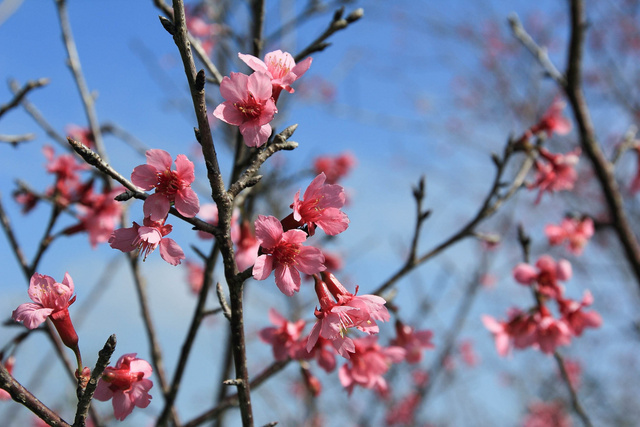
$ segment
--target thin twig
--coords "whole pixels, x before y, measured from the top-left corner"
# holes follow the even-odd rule
[[[17,240],[16,236],[13,232],[10,221],[6,213],[2,201],[2,197],[0,193],[0,223],[6,235],[13,252],[24,273],[25,277],[30,278],[31,276],[31,270],[28,262],[24,255],[21,247]]]
[[[47,78],[40,78],[42,79],[28,81],[24,86],[15,93],[12,100],[6,104],[0,106],[0,118],[7,112],[12,109],[18,106],[18,105],[26,96],[31,90],[44,86],[48,84],[50,80]]]
[[[0,142],[8,143],[15,147],[22,143],[26,142],[31,141],[35,139],[36,135],[32,133],[16,135],[0,135]]]

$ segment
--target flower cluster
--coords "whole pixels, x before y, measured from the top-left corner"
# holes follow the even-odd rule
[[[506,321],[498,321],[487,315],[483,316],[482,320],[486,328],[494,335],[497,351],[502,356],[506,356],[512,347],[519,349],[530,347],[536,348],[547,354],[552,354],[558,346],[568,345],[573,336],[580,336],[587,327],[598,328],[602,322],[601,316],[595,311],[583,310],[594,302],[590,292],[586,290],[581,303],[564,297],[564,288],[557,281],[562,280],[568,280],[571,276],[571,266],[567,260],[554,261],[550,256],[544,255],[536,263],[536,268],[527,264],[521,264],[515,267],[513,274],[517,282],[532,287],[537,296],[538,305],[526,312],[516,308],[511,310]],[[555,318],[546,305],[548,299],[555,300],[561,317]]]
[[[251,55],[239,54],[239,58],[255,71],[251,76],[240,73],[231,73],[229,77],[225,76],[220,85],[220,93],[226,101],[217,106],[213,113],[214,117],[234,126],[238,126],[247,146],[252,147],[260,147],[266,142],[271,134],[271,128],[270,123],[277,112],[276,106],[280,93],[283,89],[291,93],[295,91],[290,85],[298,79],[309,69],[312,59],[308,58],[297,64],[289,53],[277,50],[266,54],[264,61]]]
[[[572,127],[571,121],[562,115],[562,113],[566,105],[562,98],[556,97],[551,105],[543,115],[540,121],[527,130],[522,137],[522,140],[526,140],[535,135],[544,134],[548,139],[555,133],[562,135],[568,134],[571,131]]]
[[[567,218],[563,219],[560,225],[549,224],[545,227],[544,231],[549,241],[549,245],[560,245],[566,242],[568,251],[577,256],[581,255],[585,246],[594,233],[594,224],[592,218],[586,217],[582,219],[572,218]]]
[[[557,191],[568,190],[572,190],[577,179],[577,174],[575,168],[582,150],[579,147],[574,150],[566,154],[553,154],[543,148],[539,148],[539,157],[535,162],[536,176],[534,182],[528,185],[528,189],[538,189],[538,194],[535,203],[539,203],[544,192],[552,193]]]

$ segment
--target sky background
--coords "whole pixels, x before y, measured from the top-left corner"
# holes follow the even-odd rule
[[[427,205],[434,213],[423,229],[421,251],[434,246],[474,214],[490,184],[494,168],[488,155],[501,149],[509,134],[523,132],[522,125],[499,109],[487,109],[474,116],[460,104],[461,79],[481,76],[482,40],[476,44],[461,41],[459,34],[495,21],[503,34],[508,32],[506,18],[511,11],[525,17],[560,19],[565,12],[554,2],[454,1],[448,2],[366,1],[347,6],[347,12],[364,6],[365,18],[329,39],[333,44],[323,52],[314,54],[311,69],[298,84],[324,79],[336,87],[332,102],[318,102],[305,96],[302,88],[287,97],[288,110],[278,118],[277,127],[300,124],[293,138],[300,146],[272,161],[289,172],[309,169],[315,156],[350,151],[358,160],[358,166],[343,183],[349,195],[350,228],[329,247],[345,255],[344,282],[366,294],[376,288],[400,266],[409,245],[414,222],[414,204],[410,189],[423,174],[427,177]],[[99,122],[116,124],[150,147],[191,155],[197,149],[192,129],[195,124],[177,51],[170,36],[163,29],[151,1],[68,2],[71,23],[86,80],[95,95]],[[93,251],[83,234],[56,240],[37,270],[60,281],[67,270],[76,282],[77,301],[74,306],[85,363],[91,367],[107,336],[116,332],[119,344],[112,360],[132,351],[147,359],[148,353],[138,315],[137,299],[122,255],[103,244]],[[3,16],[9,1],[0,5],[0,81],[50,78],[48,87],[35,90],[27,97],[59,133],[69,124],[86,125],[82,104],[67,66],[54,1],[24,1],[14,13]],[[475,241],[457,246],[403,280],[396,303],[406,307],[406,319],[416,319],[417,327],[434,329],[436,344],[478,263],[481,248]],[[36,133],[36,139],[17,148],[0,144],[0,196],[27,257],[33,254],[44,230],[48,207],[44,204],[25,217],[11,197],[16,177],[41,191],[53,182],[44,170],[43,144],[53,144],[57,153],[63,153],[23,111],[17,108],[0,119],[0,134]],[[172,370],[195,302],[185,282],[186,268],[169,266],[154,252],[141,267],[148,280],[153,316],[161,335],[167,369]],[[479,415],[500,425],[513,425],[522,413],[516,403],[521,396],[502,385],[497,369],[488,372],[460,371],[463,395],[435,397],[428,408],[438,420],[458,401],[461,421]],[[216,378],[224,318],[215,318],[202,328],[178,401],[182,418],[190,419],[212,403],[211,387],[202,378]],[[523,298],[527,292],[513,285],[508,274],[473,307],[464,335],[472,338],[488,367],[499,363],[491,338],[479,322],[480,315],[490,309],[495,317],[503,317],[513,298]],[[277,291],[272,279],[248,284],[250,370],[255,373],[272,361],[269,347],[257,340],[257,330],[267,325],[268,307],[285,307],[287,299]],[[4,237],[0,241],[3,274],[0,283],[0,313],[7,314],[27,300],[26,283]],[[331,14],[310,20],[276,46],[267,46],[266,51],[279,48],[296,52],[323,31]],[[116,137],[104,137],[111,164],[125,176],[145,159]],[[28,384],[39,356],[50,350],[42,337],[33,337],[20,348],[16,376]],[[51,382],[63,381],[57,361],[43,365],[47,373],[37,390],[54,409],[63,408],[73,397],[53,394]],[[259,424],[296,412],[295,405],[271,401],[268,393],[256,393]],[[282,9],[269,5],[265,32],[269,34],[302,3],[284,0]],[[194,239],[189,227],[174,220],[172,237],[192,256],[189,243],[207,247]],[[525,221],[538,215],[531,209],[535,194],[521,191],[506,211],[520,207]],[[158,390],[148,411],[137,410],[123,425],[143,425],[161,408]],[[428,291],[435,291],[437,308],[426,321],[413,302]],[[535,361],[530,371],[552,372],[552,361],[532,351],[517,358]],[[499,258],[495,270],[508,272],[521,255],[512,252]],[[553,99],[553,85],[542,86],[537,107],[544,109]],[[313,178],[309,175],[281,194],[286,203]],[[357,390],[348,402],[357,407],[368,403],[369,391]],[[224,176],[229,175],[230,153],[218,144]],[[0,346],[12,338],[17,329],[1,327]],[[310,287],[296,295],[301,304],[313,304]],[[11,409],[3,402],[0,413],[26,417],[25,409]],[[141,221],[141,202],[135,202],[130,212],[131,220]],[[108,262],[120,263],[112,276],[105,280],[104,269]],[[564,209],[544,200],[541,210],[560,213]],[[13,97],[4,83],[0,87],[0,104]],[[563,51],[550,48],[551,57],[562,67]],[[624,281],[627,273],[611,270],[603,275]],[[218,88],[209,84],[206,93],[221,103]],[[328,390],[337,374],[321,377]],[[204,165],[197,165],[197,178],[205,182]],[[104,299],[87,299],[92,291],[104,292]],[[335,401],[343,401],[346,393],[335,387]],[[101,412],[109,412],[109,404],[97,403]],[[391,324],[380,335],[392,337]],[[201,203],[206,203],[207,192],[199,192]],[[590,280],[599,281],[598,273],[592,272]],[[236,62],[235,71],[246,71]],[[531,231],[540,234],[542,225]]]

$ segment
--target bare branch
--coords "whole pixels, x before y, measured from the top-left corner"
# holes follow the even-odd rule
[[[31,90],[47,85],[49,83],[49,79],[45,78],[41,78],[43,79],[29,81],[20,89],[14,94],[14,98],[8,103],[0,106],[0,118],[7,112],[12,109],[18,106],[18,105],[25,97]]]

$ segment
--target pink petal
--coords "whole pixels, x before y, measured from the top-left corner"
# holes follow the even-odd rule
[[[522,284],[529,285],[535,281],[537,277],[537,273],[536,269],[532,266],[524,263],[520,263],[514,268],[513,273],[514,277],[516,281]]]
[[[98,383],[94,393],[93,398],[102,401],[107,401],[113,397],[113,391],[109,387],[109,383],[101,379],[98,382]]]
[[[320,249],[313,247],[304,246],[299,249],[300,251],[296,258],[297,269],[302,272],[311,275],[327,269],[324,264],[325,260],[324,255]]]
[[[158,149],[151,149],[146,151],[147,164],[155,168],[158,172],[171,169],[172,161],[170,154],[164,150]]]
[[[41,325],[51,314],[55,310],[52,308],[44,308],[42,305],[33,303],[25,303],[20,305],[17,309],[13,311],[12,316],[13,319],[19,322],[23,322],[28,329],[34,329]]]
[[[268,71],[267,65],[261,60],[253,55],[238,53],[238,57],[248,66],[255,71],[260,71],[265,73],[269,72]]]
[[[262,255],[257,258],[252,270],[253,278],[256,280],[264,280],[270,275],[273,268],[273,257],[265,255]]]
[[[144,202],[143,207],[143,212],[145,217],[149,217],[153,221],[160,221],[165,219],[170,209],[170,202],[167,198],[163,193],[154,193],[148,197]]]
[[[250,147],[255,147],[257,148],[263,145],[268,139],[272,132],[271,127],[268,123],[261,126],[254,123],[256,121],[251,121],[240,124],[239,128],[244,140],[246,145]]]
[[[259,215],[254,224],[255,226],[256,237],[260,243],[261,246],[268,249],[274,248],[280,241],[283,235],[283,230],[282,225],[278,219],[272,216],[267,216]]]
[[[292,296],[295,292],[299,291],[300,287],[301,280],[299,272],[295,268],[281,264],[277,264],[275,268],[275,282],[277,286],[281,292],[288,296]]]
[[[133,403],[126,394],[121,390],[119,390],[114,393],[112,400],[112,404],[114,409],[114,415],[117,420],[122,421],[132,412],[134,407]]]
[[[287,322],[287,319],[282,316],[278,311],[273,308],[270,308],[269,311],[268,316],[271,323],[277,326],[281,326]]]
[[[566,259],[562,259],[558,261],[557,266],[557,278],[560,280],[565,281],[570,279],[572,275],[572,267],[569,261],[565,260]]]
[[[264,72],[257,71],[249,76],[247,84],[248,91],[253,94],[254,97],[259,100],[269,100],[272,95],[272,88],[271,79],[269,75]]]
[[[38,304],[42,303],[41,297],[43,289],[53,289],[56,282],[52,277],[46,275],[42,275],[38,273],[34,273],[30,280],[30,284],[28,290],[28,294],[31,300]]]
[[[248,86],[249,76],[245,75],[246,74],[232,72],[229,77],[224,77],[220,85],[220,91],[222,96],[228,101],[232,103],[240,102],[244,101],[248,94]]]
[[[321,324],[320,326],[321,321],[317,320],[312,329],[308,339],[307,341],[306,348],[307,352],[310,352],[312,350],[318,339],[320,334]]]
[[[185,181],[187,184],[191,184],[195,180],[194,171],[194,164],[188,159],[186,155],[178,154],[175,161],[176,167],[176,171],[181,180]]]
[[[152,381],[147,379],[143,379],[132,384],[128,394],[130,399],[134,405],[140,408],[146,408],[150,403],[152,396],[148,392],[153,385]],[[131,372],[135,372],[133,368]]]
[[[131,175],[131,181],[137,186],[141,188],[146,191],[150,190],[156,186],[157,182],[157,174],[158,170],[153,166],[146,164],[135,167]]]
[[[237,126],[241,125],[245,120],[244,116],[238,109],[233,106],[233,102],[227,101],[217,106],[213,113],[213,116],[229,124]]]
[[[189,218],[194,217],[198,214],[200,207],[198,198],[196,194],[190,187],[186,187],[178,192],[175,199],[175,207],[178,211],[182,215]]]
[[[164,238],[160,241],[159,248],[160,254],[163,260],[174,266],[180,264],[182,259],[186,259],[184,253],[180,246],[171,238]]]
[[[62,284],[65,285],[68,289],[66,292],[68,298],[70,298],[74,291],[74,283],[71,277],[68,272],[65,272],[64,278],[63,279]]]
[[[293,80],[296,80],[302,76],[310,67],[312,62],[312,59],[310,56],[301,62],[297,63],[291,70],[291,74],[295,75],[295,79]]]
[[[112,234],[109,240],[109,243],[112,248],[120,250],[123,252],[130,252],[137,248],[133,244],[134,240],[138,237],[138,233],[136,227],[131,227],[129,228],[123,228],[115,230]]]

